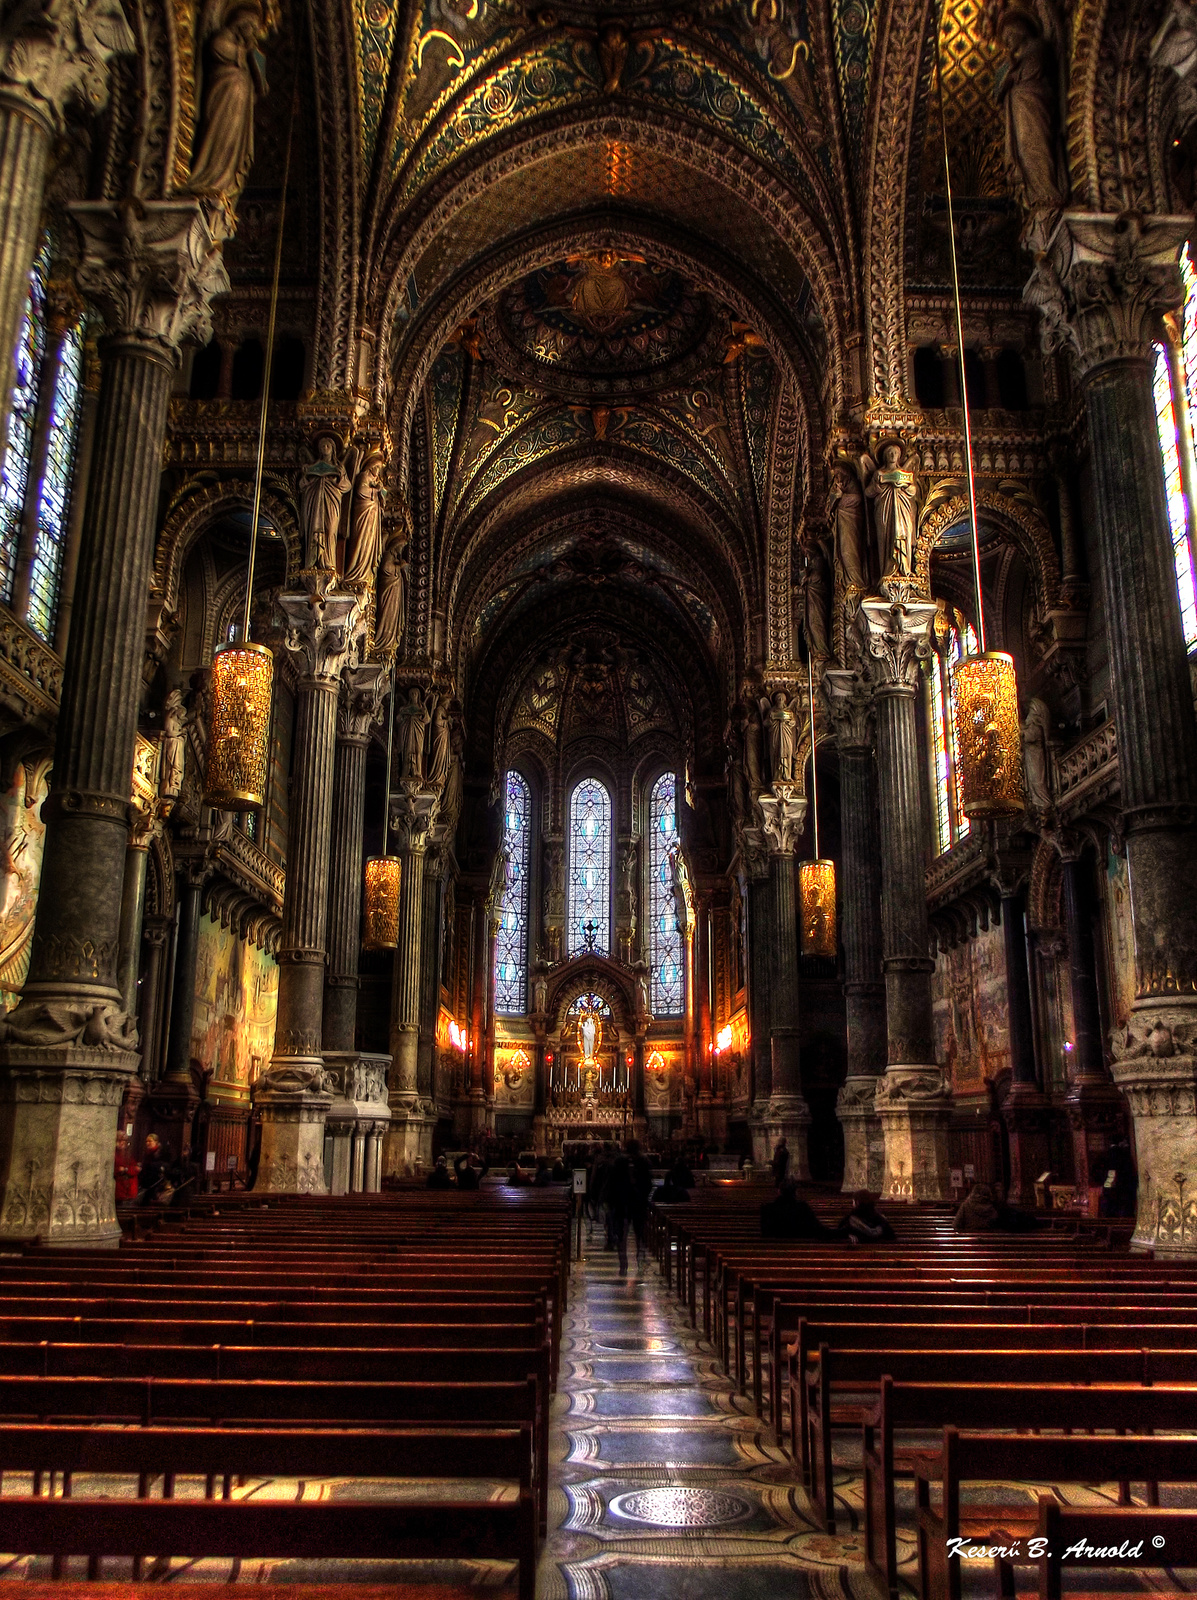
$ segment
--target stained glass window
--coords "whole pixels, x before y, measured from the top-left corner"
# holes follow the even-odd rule
[[[682,936],[678,930],[670,852],[678,843],[676,815],[676,781],[673,773],[665,773],[655,783],[650,796],[650,840],[649,857],[650,887],[649,924],[652,1012],[656,1017],[677,1017],[684,1013],[684,954]]]
[[[568,898],[568,954],[572,956],[590,951],[605,955],[610,952],[611,884],[611,807],[607,789],[597,780],[585,779],[574,789],[570,803],[570,840]]]
[[[1185,495],[1181,456],[1183,451],[1191,482],[1197,473],[1193,435],[1193,406],[1197,381],[1197,278],[1190,267],[1187,250],[1182,252],[1181,265],[1186,294],[1182,342],[1177,357],[1185,382],[1189,426],[1182,430],[1178,425],[1168,356],[1163,345],[1156,343],[1153,374],[1153,387],[1159,440],[1164,472],[1167,506],[1185,642],[1190,650],[1197,646],[1197,610],[1190,529],[1190,510]]]
[[[12,602],[18,550],[34,441],[38,388],[45,346],[45,287],[49,264],[48,241],[36,258],[30,276],[30,284],[15,353],[15,378],[0,476],[0,596],[7,604]]]
[[[970,824],[962,809],[962,792],[950,675],[954,664],[978,649],[973,627],[956,611],[946,618],[946,629],[937,622],[935,650],[932,654],[929,702],[936,843],[937,852],[942,854],[970,832]]]
[[[46,461],[38,502],[27,621],[32,629],[49,642],[53,636],[61,587],[63,547],[67,529],[81,391],[83,353],[82,324],[67,331],[60,350],[48,428]]]
[[[527,964],[531,798],[528,784],[517,771],[508,771],[505,782],[506,799],[504,844],[508,854],[506,885],[500,908],[500,922],[496,944],[494,983],[494,1006],[497,1014],[522,1015],[527,1009]]]

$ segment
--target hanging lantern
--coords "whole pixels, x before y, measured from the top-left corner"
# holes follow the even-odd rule
[[[215,809],[239,811],[258,809],[264,804],[269,761],[271,704],[274,660],[269,648],[249,642],[227,645],[217,652],[212,661],[210,728],[206,766],[204,800]]]
[[[835,960],[837,952],[835,863],[830,859],[818,858],[800,862],[801,934],[801,951],[803,955],[824,957]]]
[[[397,947],[401,874],[401,863],[398,857],[368,857],[365,864],[363,947],[372,950],[392,949]]]
[[[966,657],[952,669],[952,689],[961,774],[962,810],[972,821],[1016,815],[1025,809],[1022,749],[1015,666],[1009,653],[985,652]]]

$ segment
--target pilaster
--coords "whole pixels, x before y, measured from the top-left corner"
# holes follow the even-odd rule
[[[389,825],[397,837],[402,866],[398,938],[394,959],[391,1019],[391,1055],[394,1063],[390,1082],[391,1121],[386,1141],[385,1170],[389,1176],[413,1172],[424,1155],[428,1114],[419,1097],[418,1066],[424,860],[439,804],[438,792],[409,780],[389,800]]]
[[[798,965],[798,929],[794,851],[806,815],[807,801],[792,782],[778,780],[759,799],[768,846],[773,917],[771,1027],[771,1092],[762,1129],[764,1143],[769,1152],[784,1135],[790,1152],[789,1175],[799,1179],[809,1178],[808,1139],[810,1112],[802,1092],[800,1053]]]

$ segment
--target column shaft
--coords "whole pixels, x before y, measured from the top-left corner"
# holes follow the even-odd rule
[[[327,933],[328,968],[324,986],[322,1041],[325,1051],[353,1052],[355,1043],[363,861],[364,805],[367,740],[364,735],[338,737],[335,751]]]

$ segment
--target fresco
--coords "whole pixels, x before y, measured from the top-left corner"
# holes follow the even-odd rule
[[[191,1056],[213,1071],[213,1083],[244,1087],[269,1059],[272,1050],[278,990],[278,966],[272,954],[254,947],[205,913],[200,922],[196,970],[196,998],[191,1047]]]
[[[1126,1027],[1135,996],[1136,982],[1133,930],[1126,859],[1109,852],[1107,856],[1106,883],[1106,899],[1112,1006],[1114,1013],[1114,1025],[1120,1028]]]
[[[49,757],[17,764],[16,771],[0,805],[3,855],[0,883],[0,996],[6,1011],[15,1007],[28,972],[33,927],[41,869],[45,829],[41,816],[42,804],[47,794],[51,763]]]
[[[947,1067],[955,1093],[979,1093],[983,1084],[1009,1067],[1009,1026],[1003,942],[1001,929],[993,927],[951,950],[938,954],[933,980],[936,1058]]]

